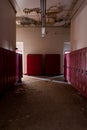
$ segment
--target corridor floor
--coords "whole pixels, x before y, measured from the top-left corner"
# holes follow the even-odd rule
[[[23,83],[13,88],[9,91],[5,93],[1,98],[0,96],[0,130],[87,130],[87,99],[86,99],[79,94],[73,87],[64,82],[59,82],[51,79],[45,80],[47,79],[41,80],[40,78],[32,77],[27,77],[27,76],[23,79]]]

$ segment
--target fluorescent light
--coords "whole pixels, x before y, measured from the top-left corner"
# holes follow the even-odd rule
[[[45,27],[42,27],[41,30],[42,37],[45,37],[46,31],[45,32]]]

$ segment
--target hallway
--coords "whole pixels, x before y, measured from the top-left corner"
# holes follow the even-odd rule
[[[22,85],[19,85],[11,90],[5,93],[0,99],[0,130],[87,130],[87,100],[84,98],[78,93],[72,87],[66,83],[55,81],[51,79],[46,80],[42,80],[39,78],[32,77],[28,77],[26,76],[23,80],[23,81]]]

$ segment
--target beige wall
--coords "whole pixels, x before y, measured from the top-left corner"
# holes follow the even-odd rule
[[[79,10],[72,19],[72,20],[71,23],[72,21],[71,26],[71,46],[72,50],[81,49],[79,48],[87,47],[87,0],[84,0],[83,6],[82,4]]]
[[[24,65],[24,73],[26,73],[26,58],[27,54],[31,53],[48,54],[53,53],[57,54],[57,53],[61,54],[61,73],[63,70],[63,54],[64,42],[70,41],[69,37],[70,37],[69,33],[69,29],[67,28],[48,28],[46,29],[47,33],[47,34],[43,39],[41,36],[41,28],[17,28],[17,40],[15,41],[20,42],[24,42],[24,62],[25,60]]]
[[[15,50],[16,44],[16,19],[15,12],[12,7],[8,0],[0,0],[0,47],[2,47],[6,49],[13,50]]]

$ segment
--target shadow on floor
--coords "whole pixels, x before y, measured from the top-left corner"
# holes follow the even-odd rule
[[[52,80],[42,80],[38,78],[25,76],[23,79],[23,83],[19,85],[14,87],[9,91],[1,98],[0,99],[0,130],[87,130],[87,99],[84,98],[79,94],[69,85],[64,83],[60,84],[59,82],[54,82],[53,83],[54,77],[50,77],[53,78]]]

